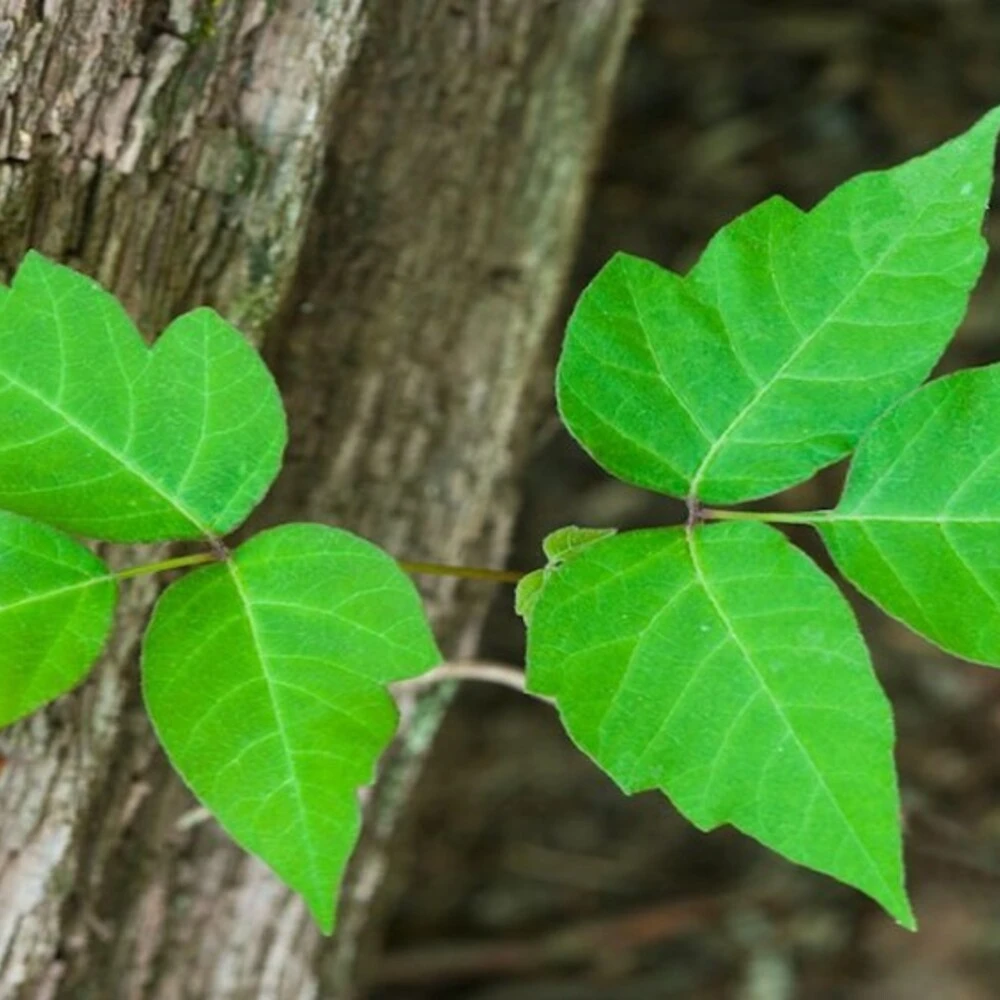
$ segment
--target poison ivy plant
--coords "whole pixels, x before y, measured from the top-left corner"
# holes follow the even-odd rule
[[[1000,667],[1000,367],[958,373],[920,388],[958,325],[986,254],[980,228],[990,185],[1000,109],[951,142],[902,166],[852,179],[807,213],[775,197],[723,228],[684,278],[627,254],[615,257],[583,293],[570,321],[557,376],[558,407],[569,430],[606,469],[626,480],[687,500],[685,526],[620,533],[608,528],[564,528],[545,540],[546,565],[519,582],[515,603],[528,625],[527,688],[554,700],[572,739],[628,793],[659,789],[700,829],[732,824],[788,858],[863,890],[905,926],[914,926],[903,877],[892,717],[850,608],[832,580],[767,521],[815,524],[844,575],[886,610],[951,652]],[[279,471],[286,434],[282,403],[267,368],[238,332],[208,308],[180,316],[148,347],[115,299],[83,276],[30,252],[0,297],[0,726],[15,722],[81,681],[108,637],[119,581],[138,575],[199,566],[167,587],[157,603],[143,644],[141,685],[155,731],[180,775],[231,835],[302,895],[324,932],[332,930],[339,882],[359,829],[358,790],[369,782],[398,722],[389,685],[422,675],[442,660],[406,570],[506,580],[504,571],[402,563],[347,531],[302,523],[272,528],[229,550],[222,539],[249,516]],[[843,495],[835,510],[773,515],[705,506],[757,499],[799,482],[858,447]],[[65,532],[100,542],[202,540],[203,550],[118,572]]]
[[[286,436],[284,411],[272,377],[251,346],[213,311],[204,308],[178,317],[149,349],[116,300],[85,277],[30,252],[0,301],[0,726],[22,717],[73,687],[86,674],[107,639],[119,578],[209,563],[167,588],[155,609],[142,652],[143,690],[155,730],[179,773],[237,841],[257,854],[305,899],[321,928],[331,931],[339,878],[359,831],[358,789],[372,779],[375,763],[395,732],[397,717],[387,684],[424,672],[441,660],[414,587],[392,558],[362,539],[321,525],[287,525],[254,537],[229,554],[218,537],[243,522],[277,474]],[[130,542],[202,538],[209,550],[112,574],[98,557],[56,528],[94,539]]]
[[[986,253],[980,229],[991,183],[1000,111],[992,111],[962,137],[897,168],[854,178],[806,213],[781,199],[770,199],[720,231],[685,278],[629,255],[617,255],[583,292],[571,317],[558,367],[557,396],[565,426],[602,466],[626,481],[686,499],[690,515],[685,529],[629,533],[593,542],[524,581],[517,605],[528,623],[528,689],[554,697],[570,736],[627,792],[659,788],[700,828],[732,824],[791,859],[865,890],[906,927],[914,924],[903,885],[898,796],[891,760],[893,725],[852,615],[831,582],[772,529],[742,519],[816,523],[843,573],[884,608],[948,650],[1000,666],[1000,371],[961,372],[906,397],[928,375],[959,323]],[[793,485],[852,450],[862,440],[837,510],[786,516],[706,509],[704,505],[752,500]]]

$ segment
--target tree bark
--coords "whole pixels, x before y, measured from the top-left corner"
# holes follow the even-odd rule
[[[515,485],[538,400],[544,345],[571,257],[586,185],[623,45],[639,0],[203,0],[0,0],[0,265],[8,275],[29,245],[78,267],[112,288],[148,332],[194,304],[212,304],[262,345],[283,390],[293,430],[285,470],[256,523],[317,519],[356,530],[401,556],[460,562],[502,562],[516,499]],[[301,903],[209,823],[193,823],[192,801],[156,748],[137,695],[136,650],[156,585],[143,579],[123,593],[115,641],[87,684],[46,711],[0,734],[0,751],[10,759],[0,775],[0,1000],[353,997],[360,994],[358,966],[393,828],[448,699],[446,690],[404,704],[400,738],[382,765],[332,943],[316,934]],[[444,650],[458,657],[473,651],[488,593],[450,580],[423,588]]]

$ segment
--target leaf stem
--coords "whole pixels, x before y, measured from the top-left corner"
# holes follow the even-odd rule
[[[456,681],[469,681],[490,683],[495,685],[507,687],[549,704],[554,704],[553,700],[543,695],[535,694],[527,690],[524,672],[519,668],[504,664],[480,662],[457,662],[442,664],[417,677],[396,683],[392,687],[396,690],[419,690],[439,684]]]
[[[514,570],[500,570],[482,567],[461,566],[428,562],[413,562],[401,560],[397,560],[398,565],[407,573],[454,577],[466,579],[482,580],[503,583],[517,583],[525,576],[525,572]]]
[[[192,554],[168,559],[152,563],[127,568],[112,574],[118,579],[127,579],[141,576],[150,575],[175,569],[205,564],[219,561],[219,555],[215,551]]]
[[[796,513],[790,512],[775,512],[736,510],[722,510],[710,508],[703,508],[700,512],[701,518],[705,520],[753,521],[769,523],[804,524],[815,524],[828,519],[831,511],[817,511]]]

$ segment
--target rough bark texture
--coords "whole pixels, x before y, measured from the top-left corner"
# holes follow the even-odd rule
[[[148,331],[195,303],[213,304],[264,344],[285,394],[293,429],[287,468],[260,521],[308,518],[342,524],[409,558],[497,562],[503,559],[543,346],[572,251],[586,181],[621,49],[636,5],[632,0],[412,0],[232,0],[198,3],[187,0],[0,0],[0,266],[9,271],[29,245],[81,267],[113,288]],[[0,737],[0,750],[11,759],[0,775],[0,999],[13,1000],[350,997],[357,994],[357,959],[395,821],[448,697],[445,691],[403,706],[404,726],[369,802],[369,820],[332,944],[318,937],[300,903],[209,823],[190,824],[192,801],[159,755],[137,700],[134,654],[155,585],[141,580],[124,593],[115,646],[83,689]],[[425,589],[438,632],[447,652],[463,656],[473,648],[487,594],[482,589],[445,583]]]

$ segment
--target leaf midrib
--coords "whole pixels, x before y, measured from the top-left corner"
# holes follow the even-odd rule
[[[58,403],[51,400],[4,369],[3,374],[10,384],[15,386],[36,400],[63,419],[85,437],[118,462],[154,492],[162,498],[203,535],[209,538],[213,537],[213,532],[176,499],[170,496],[161,485],[147,475],[140,466],[134,464],[126,455],[65,411]],[[116,362],[123,375],[123,381],[127,388],[129,397],[128,413],[129,424],[127,441],[131,441],[134,432],[135,414],[134,386],[124,369],[114,333],[105,326]],[[63,347],[62,324],[58,308],[54,308],[52,317],[60,334],[57,338],[61,359]],[[57,300],[44,273],[41,278],[54,307]],[[146,367],[151,363],[154,348],[144,347]],[[65,371],[65,363],[61,366],[59,395],[61,395]],[[9,294],[1,300],[5,306],[13,296]],[[102,323],[105,318],[102,312]]]
[[[53,590],[27,597],[10,604],[0,604],[0,616],[21,608],[44,601],[48,600],[92,586],[115,580],[111,573],[82,581]]]
[[[795,729],[779,701],[767,683],[763,674],[757,666],[749,650],[740,637],[732,621],[712,591],[698,556],[695,532],[688,532],[687,539],[692,565],[697,579],[726,630],[755,676],[762,691],[766,694],[780,719],[814,773],[816,780],[836,809],[848,834],[862,851],[876,877],[887,893],[887,898],[896,900],[897,896],[883,876],[880,867],[866,845],[861,841],[819,768]]]
[[[324,881],[318,865],[317,847],[311,833],[311,827],[297,771],[294,754],[289,739],[287,726],[284,720],[275,688],[277,683],[271,676],[268,669],[268,660],[260,636],[251,601],[234,560],[230,559],[227,566],[236,591],[244,611],[255,653],[266,685],[273,714],[295,794],[301,826],[309,857],[309,867],[312,878],[313,890],[317,894],[324,889]]]
[[[209,538],[213,537],[213,531],[203,523],[182,504],[124,454],[57,404],[4,370],[3,375],[13,385],[46,407],[107,454],[164,500],[202,535]]]
[[[885,514],[871,515],[862,513],[848,514],[839,514],[835,512],[822,518],[817,518],[813,523],[820,525],[846,522],[916,524],[931,524],[943,526],[949,524],[982,524],[996,526],[1000,523],[1000,515],[995,517],[912,515],[901,515]]]

